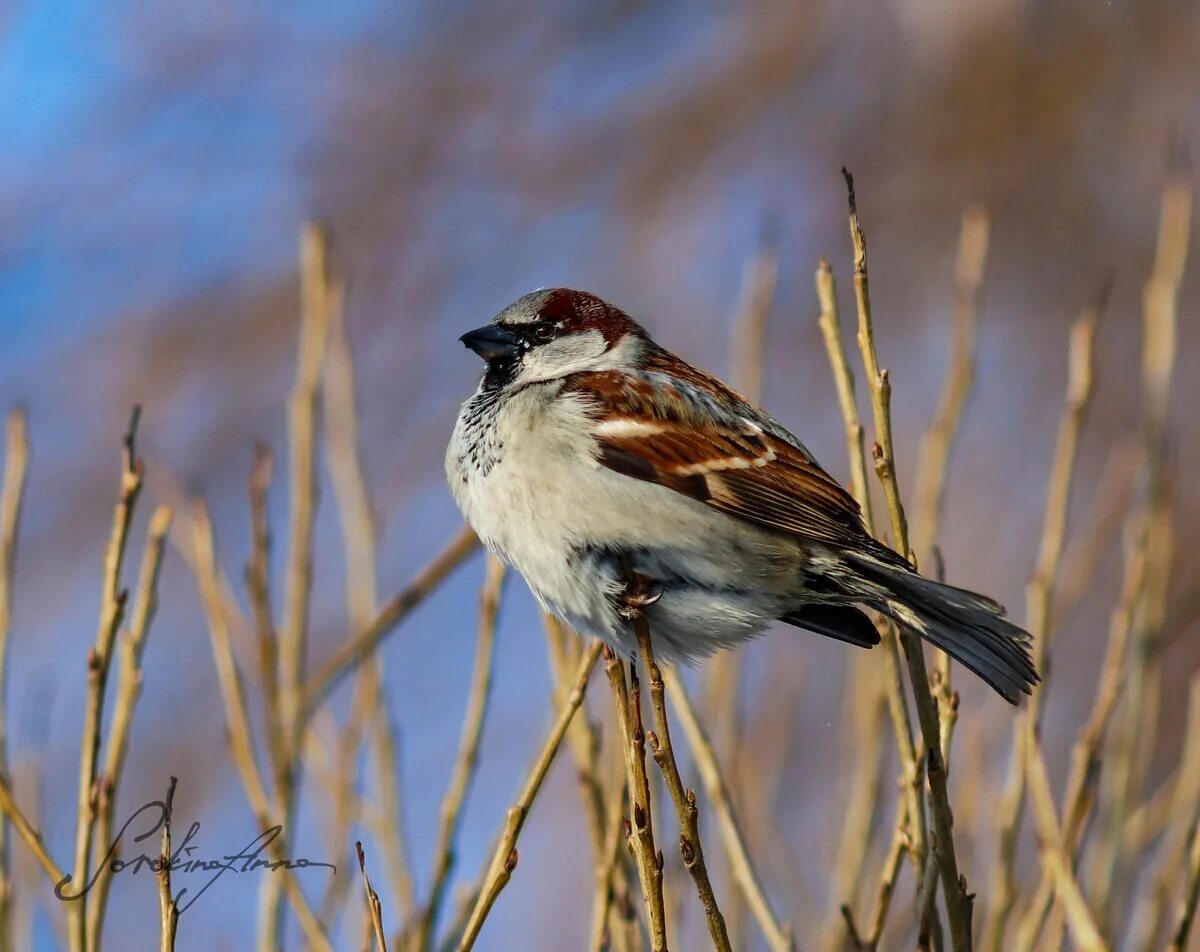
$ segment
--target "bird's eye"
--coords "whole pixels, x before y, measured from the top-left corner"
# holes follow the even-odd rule
[[[541,321],[536,324],[533,329],[533,334],[536,340],[540,342],[547,342],[553,337],[556,329],[555,323],[551,321]]]

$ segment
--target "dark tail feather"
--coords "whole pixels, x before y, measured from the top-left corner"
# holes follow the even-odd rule
[[[1027,694],[1039,679],[1029,653],[1031,635],[1004,617],[1005,611],[998,603],[981,595],[930,580],[906,569],[885,564],[869,556],[846,555],[846,559],[872,591],[863,601],[919,635],[974,672],[1011,703],[1017,704],[1022,693]]]
[[[813,603],[782,616],[781,620],[789,624],[860,647],[870,648],[881,642],[878,630],[868,616],[858,609],[848,606]]]

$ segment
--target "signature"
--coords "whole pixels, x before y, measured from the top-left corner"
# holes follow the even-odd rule
[[[166,867],[170,873],[213,873],[186,902],[181,901],[190,892],[187,887],[180,889],[174,898],[181,915],[225,873],[239,874],[253,872],[260,869],[272,872],[282,869],[324,868],[336,875],[336,865],[300,857],[294,858],[263,856],[283,831],[281,825],[272,826],[256,836],[238,852],[214,857],[196,856],[198,848],[193,842],[200,832],[200,822],[193,821],[178,846],[169,857],[142,854],[127,860],[119,859],[115,854],[125,834],[138,818],[148,814],[146,821],[155,820],[151,828],[133,837],[135,844],[144,841],[158,833],[170,820],[171,809],[167,801],[155,800],[140,807],[123,824],[89,881],[78,892],[68,892],[67,888],[74,877],[66,874],[54,887],[55,897],[64,902],[77,901],[85,897],[106,870],[113,875],[125,872],[135,874],[145,869],[156,875]]]

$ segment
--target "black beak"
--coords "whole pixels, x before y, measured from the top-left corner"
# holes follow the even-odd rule
[[[519,352],[522,341],[515,333],[497,324],[490,324],[468,332],[460,337],[462,343],[486,361],[509,359],[515,357]]]

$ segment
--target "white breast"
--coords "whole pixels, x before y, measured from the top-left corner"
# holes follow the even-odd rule
[[[742,583],[752,590],[795,587],[794,546],[679,493],[611,471],[597,462],[596,425],[579,396],[559,394],[557,383],[528,387],[499,402],[481,391],[463,406],[446,457],[447,476],[456,502],[487,547],[521,573],[544,607],[586,632],[613,640],[621,637],[612,607],[621,583],[617,576],[580,562],[579,553],[595,548],[649,552],[677,578],[689,580],[694,592],[709,592],[691,599],[666,597],[655,613],[677,615],[679,632],[661,632],[680,642],[685,636],[707,642],[672,654],[693,657],[752,634],[775,609],[773,598],[752,609],[730,594],[711,594]]]
[[[487,546],[522,572],[535,590],[550,596],[572,548],[616,540],[642,545],[679,544],[681,540],[703,540],[711,531],[714,518],[723,518],[709,508],[675,492],[614,473],[598,464],[593,422],[577,396],[559,396],[554,383],[525,388],[498,405],[479,411],[469,400],[459,418],[446,457],[447,474],[455,500]]]

